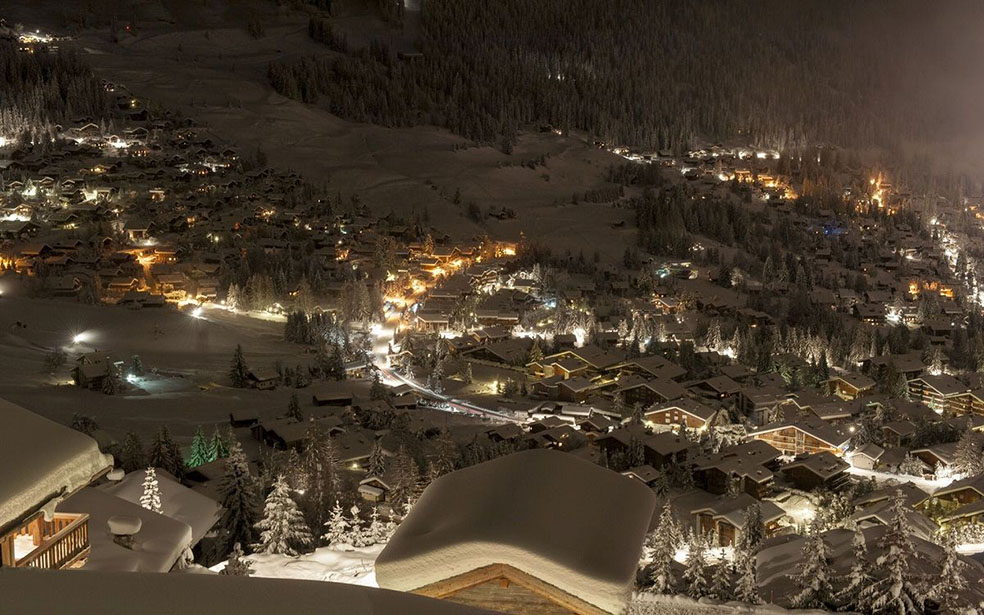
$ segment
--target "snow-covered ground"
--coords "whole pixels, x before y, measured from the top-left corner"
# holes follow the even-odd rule
[[[964,543],[956,545],[956,550],[962,555],[972,555],[984,552],[984,543]]]
[[[625,615],[732,615],[743,612],[748,613],[774,614],[779,615],[793,612],[774,605],[753,605],[738,602],[718,603],[706,599],[699,602],[683,596],[673,596],[644,593],[634,594]],[[824,613],[824,611],[806,609],[795,611],[796,615],[812,615]]]
[[[847,471],[853,475],[866,478],[873,477],[880,485],[891,481],[912,483],[924,491],[930,494],[940,488],[945,487],[954,481],[952,478],[940,479],[929,479],[908,475],[874,471],[851,467]]]
[[[374,568],[375,560],[384,545],[375,546],[345,551],[328,548],[320,548],[312,552],[296,557],[267,554],[254,554],[246,557],[253,565],[254,577],[281,578],[338,582],[373,587],[377,587]],[[217,572],[225,568],[225,561],[210,568]]]
[[[807,497],[800,493],[793,493],[787,497],[773,500],[793,521],[798,526],[805,526],[809,525],[816,515],[816,508],[813,502]]]

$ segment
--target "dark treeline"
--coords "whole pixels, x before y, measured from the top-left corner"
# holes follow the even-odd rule
[[[0,41],[0,134],[7,136],[19,135],[27,131],[43,131],[53,124],[79,118],[98,120],[109,115],[110,102],[100,82],[76,53],[69,51],[58,53],[20,53],[13,43]]]
[[[822,0],[694,3],[641,0],[502,0],[497,3],[427,0],[422,18],[421,57],[401,62],[380,42],[350,53],[344,37],[315,17],[310,34],[341,54],[323,55],[270,66],[270,80],[279,92],[306,102],[318,102],[342,117],[396,126],[432,123],[485,143],[512,137],[518,125],[549,124],[561,129],[583,129],[606,141],[639,146],[685,148],[700,138],[738,138],[783,150],[821,141],[855,147],[887,146],[946,133],[957,122],[932,82],[936,66],[975,51],[950,49],[938,27],[924,27],[926,4],[881,1],[859,3]],[[953,4],[962,23],[980,22],[979,7]]]

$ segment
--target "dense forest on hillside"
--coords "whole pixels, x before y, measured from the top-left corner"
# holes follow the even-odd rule
[[[952,24],[982,24],[982,7],[954,2],[943,8],[909,1],[883,0],[861,3],[825,0],[692,3],[680,1],[620,0],[501,0],[494,2],[427,0],[424,5],[419,59],[399,60],[381,44],[351,52],[330,21],[314,18],[309,33],[338,52],[270,66],[270,80],[280,93],[308,102],[318,102],[342,117],[394,126],[434,123],[481,142],[496,142],[522,125],[549,124],[562,129],[582,129],[607,142],[648,147],[686,148],[699,138],[740,139],[783,150],[817,142],[857,147],[880,146],[947,136],[967,110],[951,106],[945,89],[935,87],[934,80],[945,71],[948,83],[967,76],[979,49],[957,48],[946,35]]]
[[[0,41],[0,136],[20,136],[25,132],[44,133],[53,124],[81,117],[97,120],[106,116],[109,110],[109,99],[100,82],[76,53],[65,51],[58,53],[21,53],[13,43]]]

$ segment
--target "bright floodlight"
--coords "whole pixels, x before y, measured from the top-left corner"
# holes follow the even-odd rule
[[[191,313],[191,316],[198,319],[202,318],[202,313],[203,311],[201,306],[197,306],[199,307],[194,308]]]
[[[78,344],[84,342],[86,339],[87,335],[83,332],[84,333],[79,333],[74,335],[73,338],[73,342],[74,344]]]

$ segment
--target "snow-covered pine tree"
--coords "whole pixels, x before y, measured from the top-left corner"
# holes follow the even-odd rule
[[[687,587],[686,591],[687,595],[696,600],[707,595],[708,591],[708,583],[706,577],[706,570],[707,566],[705,554],[705,539],[696,529],[691,537],[686,563],[686,567],[683,577]]]
[[[913,456],[907,451],[904,458],[898,467],[898,473],[903,475],[914,476],[923,476],[924,464],[919,458]]]
[[[272,490],[266,499],[263,518],[253,526],[261,532],[259,542],[252,547],[259,552],[292,556],[297,555],[298,550],[308,546],[312,541],[312,536],[303,515],[291,496],[290,486],[282,473],[275,480]]]
[[[257,521],[257,513],[260,487],[256,478],[251,475],[248,460],[239,442],[234,442],[225,463],[225,472],[219,487],[222,498],[222,504],[226,511],[223,520],[223,527],[227,535],[228,543],[253,544],[255,536],[254,526]]]
[[[367,477],[381,477],[385,471],[386,461],[380,441],[376,439],[367,462]]]
[[[715,565],[708,594],[711,598],[722,601],[727,601],[733,599],[733,592],[730,568],[726,561],[722,559]]]
[[[799,573],[795,579],[796,584],[800,591],[792,598],[792,603],[795,608],[808,608],[825,609],[832,603],[833,591],[831,582],[830,553],[821,533],[817,532],[807,537],[804,543],[802,553],[803,561],[799,567]]]
[[[186,461],[186,466],[193,468],[211,462],[210,458],[209,443],[204,434],[201,426],[198,426],[193,438],[189,455]]]
[[[670,481],[665,468],[661,467],[657,469],[657,474],[652,483],[652,491],[659,496],[664,496],[669,492],[670,486]]]
[[[378,512],[378,508],[374,506],[370,518],[369,524],[365,530],[365,542],[367,546],[383,544],[388,540],[386,525],[380,518]]]
[[[975,476],[984,472],[984,457],[982,457],[982,448],[984,448],[984,440],[979,433],[972,429],[969,423],[960,438],[954,451],[954,457],[953,470],[964,477]]]
[[[738,570],[739,576],[735,589],[735,599],[752,604],[757,604],[762,602],[758,592],[757,569],[757,555],[752,555],[744,559],[742,567]]]
[[[326,532],[322,537],[329,547],[333,548],[347,540],[349,523],[344,516],[344,512],[337,499],[331,511],[329,520],[325,522]]]
[[[756,501],[745,510],[743,518],[743,526],[734,545],[733,569],[740,573],[746,566],[746,560],[756,554],[765,536],[765,528],[760,506]]]
[[[852,543],[852,566],[842,584],[843,588],[835,596],[842,602],[844,607],[860,612],[871,612],[870,605],[864,603],[861,599],[862,590],[871,584],[875,579],[872,565],[868,558],[868,551],[864,536],[861,531],[855,531]]]
[[[140,505],[144,508],[162,515],[163,513],[161,502],[161,497],[158,480],[156,476],[156,469],[153,467],[148,467],[145,471],[145,478],[142,485],[143,491],[140,501]]]
[[[899,488],[896,492],[892,506],[892,520],[879,544],[885,553],[876,562],[881,578],[863,589],[859,598],[866,604],[870,604],[873,611],[879,613],[891,613],[895,615],[917,615],[923,612],[925,596],[909,574],[911,564],[915,558],[915,550],[910,537],[910,528],[907,516],[908,509],[903,492]]]
[[[650,576],[652,583],[651,590],[656,593],[671,593],[675,582],[672,571],[672,562],[679,543],[679,528],[674,517],[669,501],[667,501],[662,510],[657,527],[651,536],[650,546],[652,551],[652,571]]]
[[[394,485],[390,494],[392,503],[397,506],[416,500],[420,492],[421,475],[417,463],[402,444],[394,460]]]
[[[180,476],[183,469],[183,464],[181,458],[180,450],[177,445],[171,437],[167,428],[164,424],[158,428],[151,446],[148,458],[148,464],[153,467],[160,468],[176,477]]]
[[[722,346],[723,342],[721,329],[719,320],[715,318],[711,322],[705,337],[705,345],[706,349],[713,352],[717,352]]]
[[[319,527],[325,524],[329,516],[329,506],[339,497],[341,490],[341,481],[338,471],[338,462],[332,438],[314,421],[307,429],[303,451],[299,463],[306,485],[304,497],[305,509],[311,527]]]
[[[348,521],[348,531],[345,541],[355,547],[359,548],[365,546],[365,533],[363,529],[364,523],[360,516],[360,510],[357,505],[353,505],[350,510],[350,517]]]
[[[249,576],[253,574],[252,562],[245,558],[240,543],[236,542],[229,556],[226,566],[220,571],[220,575],[237,576]]]
[[[965,564],[959,558],[956,548],[956,544],[952,533],[948,532],[945,537],[942,547],[946,551],[939,575],[932,586],[932,595],[943,608],[944,612],[951,612],[963,605],[963,601],[958,594],[967,589],[968,583],[963,571]]]
[[[442,428],[439,433],[435,441],[435,447],[437,451],[435,463],[438,477],[454,470],[460,459],[460,451],[458,445],[452,438],[448,430]]]
[[[225,440],[221,435],[217,425],[213,432],[209,447],[210,456],[213,461],[217,459],[226,458],[229,454],[229,450]]]

